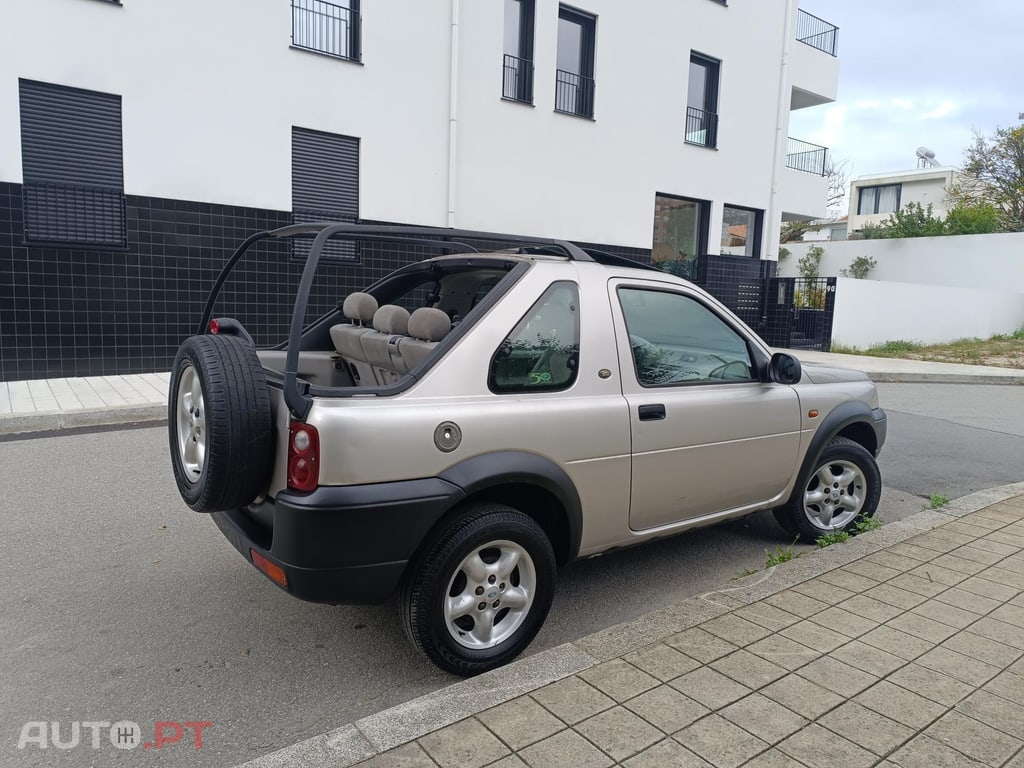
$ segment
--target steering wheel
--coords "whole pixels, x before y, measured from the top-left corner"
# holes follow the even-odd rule
[[[737,380],[750,378],[749,366],[745,363],[741,361],[731,361],[715,368],[708,374],[708,378],[719,379],[733,379]],[[730,375],[730,369],[735,369],[736,372]],[[710,355],[719,359],[714,355]]]

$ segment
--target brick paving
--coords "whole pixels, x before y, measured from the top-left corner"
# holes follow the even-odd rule
[[[967,515],[644,647],[523,695],[359,763],[360,768],[601,768],[618,765],[630,768],[754,768],[821,768],[978,766],[1024,768],[1024,496],[1018,496]]]

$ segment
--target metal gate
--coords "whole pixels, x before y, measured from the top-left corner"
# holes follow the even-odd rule
[[[830,349],[836,287],[836,278],[781,278],[775,276],[776,262],[724,255],[706,255],[698,257],[691,279],[728,307],[773,347],[826,351]]]

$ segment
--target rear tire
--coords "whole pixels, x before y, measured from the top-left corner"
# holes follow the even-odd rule
[[[552,603],[556,574],[555,556],[546,534],[533,519],[513,508],[495,502],[469,505],[464,514],[434,532],[410,567],[400,593],[400,609],[407,634],[414,645],[438,667],[466,678],[502,666],[518,656],[532,641],[544,621]]]
[[[871,453],[858,443],[847,438],[835,437],[827,444],[814,464],[814,468],[803,487],[797,488],[788,504],[773,511],[777,520],[790,534],[812,543],[825,534],[842,531],[849,532],[861,521],[875,514],[881,495],[881,476],[876,462]]]
[[[269,393],[263,369],[253,347],[235,336],[204,335],[188,337],[182,344],[173,363],[168,403],[168,433],[172,467],[179,493],[188,506],[199,512],[212,512],[240,507],[252,501],[269,483],[273,449],[273,435]]]

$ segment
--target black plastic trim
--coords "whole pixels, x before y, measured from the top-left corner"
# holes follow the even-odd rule
[[[814,469],[814,465],[827,444],[831,440],[844,428],[854,423],[861,422],[872,426],[878,439],[876,450],[880,450],[885,438],[885,415],[882,409],[872,409],[866,404],[860,401],[847,401],[837,406],[825,416],[811,440],[803,461],[794,490],[794,494],[799,493],[805,488]],[[881,420],[876,419],[876,414],[881,412]]]
[[[315,602],[336,603],[363,603],[382,602],[394,591],[407,563],[437,521],[465,496],[462,489],[438,477],[417,480],[350,486],[321,487],[310,493],[283,492],[246,510],[231,510],[212,514],[217,525],[241,554],[251,561],[252,549],[283,568],[288,580],[287,591],[299,598]]]
[[[520,484],[533,485],[548,491],[557,498],[565,513],[569,535],[567,561],[578,558],[582,536],[583,521],[582,506],[578,491],[568,474],[556,463],[539,455],[520,451],[503,451],[473,457],[457,464],[442,472],[439,478],[461,488],[467,497],[494,487],[509,484]]]

